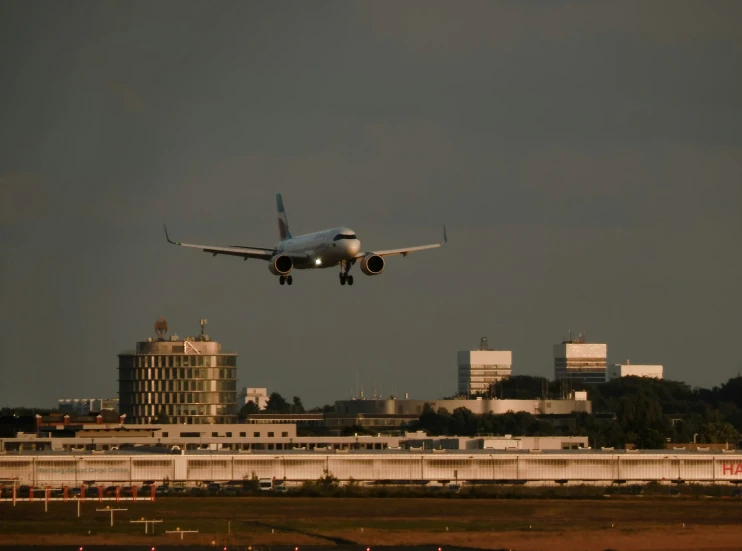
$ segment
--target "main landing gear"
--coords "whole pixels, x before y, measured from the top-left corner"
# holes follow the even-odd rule
[[[279,281],[280,285],[289,284],[287,285],[292,285],[293,281],[293,277],[291,275],[287,275],[287,276],[282,275],[279,277]]]
[[[341,271],[339,275],[340,283],[342,285],[348,284],[353,286],[354,280],[353,276],[349,274],[350,269],[351,267],[351,263],[344,260],[341,264]]]

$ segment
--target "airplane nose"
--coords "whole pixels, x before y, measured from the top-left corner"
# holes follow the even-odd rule
[[[354,240],[347,240],[347,252],[349,256],[356,256],[360,251],[360,241],[356,239]]]

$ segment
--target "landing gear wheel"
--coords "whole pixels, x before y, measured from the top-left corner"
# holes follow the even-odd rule
[[[345,273],[341,272],[339,275],[340,283],[341,285],[345,285],[347,280],[347,277]]]
[[[352,274],[347,276],[347,281],[348,285],[353,285],[354,281]]]
[[[286,282],[288,285],[292,285],[293,281],[293,277],[291,275],[287,275],[289,276],[286,276]]]
[[[280,285],[284,285],[286,281],[286,277],[282,275],[279,277],[279,281]]]

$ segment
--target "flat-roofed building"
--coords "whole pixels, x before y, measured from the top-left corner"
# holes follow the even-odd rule
[[[575,392],[572,399],[539,399],[521,400],[481,399],[441,399],[423,400],[417,399],[341,400],[335,402],[335,411],[334,416],[346,415],[414,415],[419,417],[424,411],[426,404],[435,411],[442,408],[452,412],[460,408],[465,408],[475,414],[502,414],[510,412],[525,412],[534,415],[562,415],[577,412],[592,413],[592,404],[587,398],[587,392]]]
[[[581,334],[575,339],[565,339],[559,344],[553,345],[554,367],[555,381],[578,381],[586,383],[604,383],[606,379],[607,344],[587,343]]]
[[[624,364],[615,364],[608,367],[606,374],[606,381],[628,376],[645,377],[661,379],[663,378],[663,365],[646,365],[632,364],[628,361]]]
[[[498,350],[492,350],[488,348],[487,338],[482,338],[480,342],[480,348],[476,350],[458,352],[458,393],[462,395],[483,394],[488,392],[492,384],[510,376],[512,371],[512,351]]]

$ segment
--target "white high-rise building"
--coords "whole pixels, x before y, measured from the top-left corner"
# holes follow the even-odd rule
[[[505,351],[489,350],[486,337],[481,339],[479,349],[475,350],[458,352],[458,394],[469,394],[486,393],[490,388],[491,384],[510,376],[512,371],[512,351]]]
[[[663,378],[663,365],[644,365],[632,364],[628,361],[624,364],[615,364],[608,367],[606,374],[606,381],[628,376],[645,377],[661,379]]]
[[[267,405],[269,398],[267,391],[267,388],[256,388],[248,387],[241,390],[241,396],[246,404],[251,401],[260,409],[264,409]]]
[[[586,383],[604,383],[606,379],[607,351],[607,344],[586,343],[584,337],[581,333],[576,339],[569,338],[553,346],[555,381],[580,381]]]

